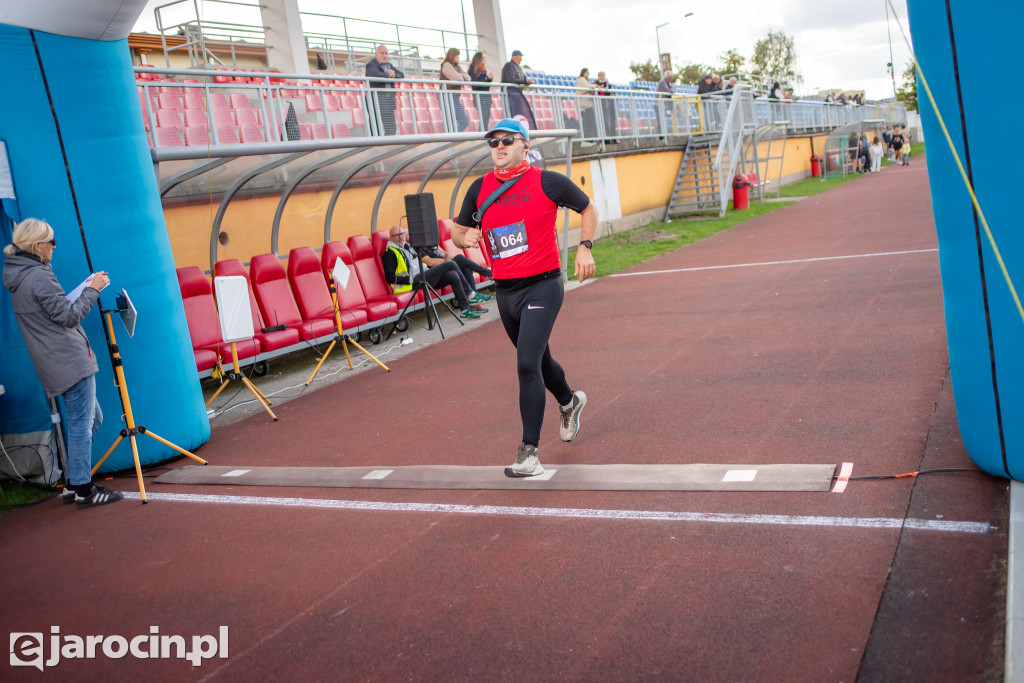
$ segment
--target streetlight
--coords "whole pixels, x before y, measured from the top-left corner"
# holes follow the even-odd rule
[[[660,28],[668,25],[672,22],[667,22],[660,25],[656,26],[656,40],[658,53],[656,58],[656,62],[659,66],[659,69],[663,71],[660,67],[662,67],[662,54],[660,46],[660,36],[658,32]]]
[[[658,54],[656,62],[660,67],[665,66],[661,64],[662,52],[660,46],[660,38],[659,29],[670,24],[672,22],[666,22],[656,27],[656,39]],[[693,12],[687,12],[683,17],[684,19],[693,16]],[[661,71],[672,69],[670,63],[667,69],[662,68]]]

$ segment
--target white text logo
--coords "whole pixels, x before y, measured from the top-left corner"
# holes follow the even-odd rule
[[[48,660],[44,655],[44,633],[15,632],[10,635],[10,666],[31,666],[43,671],[44,667],[55,667],[62,659],[94,659],[100,654],[111,659],[120,659],[129,654],[138,659],[187,659],[196,667],[201,666],[203,660],[218,657],[224,659],[228,658],[228,626],[219,626],[219,635],[191,636],[191,647],[187,647],[186,637],[178,635],[164,635],[159,633],[159,627],[151,626],[149,634],[127,638],[119,635],[109,636],[92,635],[82,636],[60,634],[60,627],[54,626],[50,631]]]

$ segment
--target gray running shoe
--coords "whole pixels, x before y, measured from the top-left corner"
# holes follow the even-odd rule
[[[543,474],[544,470],[537,456],[537,448],[532,445],[521,443],[518,448],[517,459],[511,466],[505,468],[504,472],[507,477],[515,478],[519,478],[535,476]]]
[[[573,395],[573,406],[567,411],[560,411],[561,422],[560,427],[560,439],[566,442],[571,442],[576,436],[578,432],[580,424],[580,414],[587,402],[587,398],[583,391],[576,391]]]

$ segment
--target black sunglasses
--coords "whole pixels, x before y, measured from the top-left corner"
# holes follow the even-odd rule
[[[56,238],[54,237],[49,240],[45,240],[40,243],[46,243],[51,244],[54,248],[56,245]]]
[[[497,148],[501,144],[507,147],[511,146],[519,139],[512,136],[506,136],[501,138],[490,138],[487,140],[488,144],[491,148]]]

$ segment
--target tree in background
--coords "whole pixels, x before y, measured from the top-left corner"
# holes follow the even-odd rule
[[[741,55],[737,49],[733,48],[721,54],[719,57],[722,63],[722,67],[718,73],[723,74],[734,74],[739,73],[746,62],[746,58]]]
[[[673,65],[672,70],[676,77],[676,84],[698,84],[705,74],[709,74],[714,72],[713,68],[703,64],[677,64]],[[661,77],[660,67],[649,59],[645,64],[632,63],[628,66],[638,80],[654,82],[660,81]]]
[[[636,80],[656,82],[661,80],[661,76],[660,67],[652,60],[648,59],[646,63],[630,63],[629,68],[636,77]]]
[[[802,77],[796,69],[796,55],[793,38],[789,37],[782,31],[770,31],[765,37],[757,41],[754,47],[754,52],[750,60],[753,68],[752,73],[767,82],[775,81],[784,82],[802,82]]]
[[[918,111],[918,105],[916,75],[916,67],[913,60],[909,60],[905,69],[902,74],[903,80],[903,85],[897,90],[897,100],[905,105],[908,111]]]

